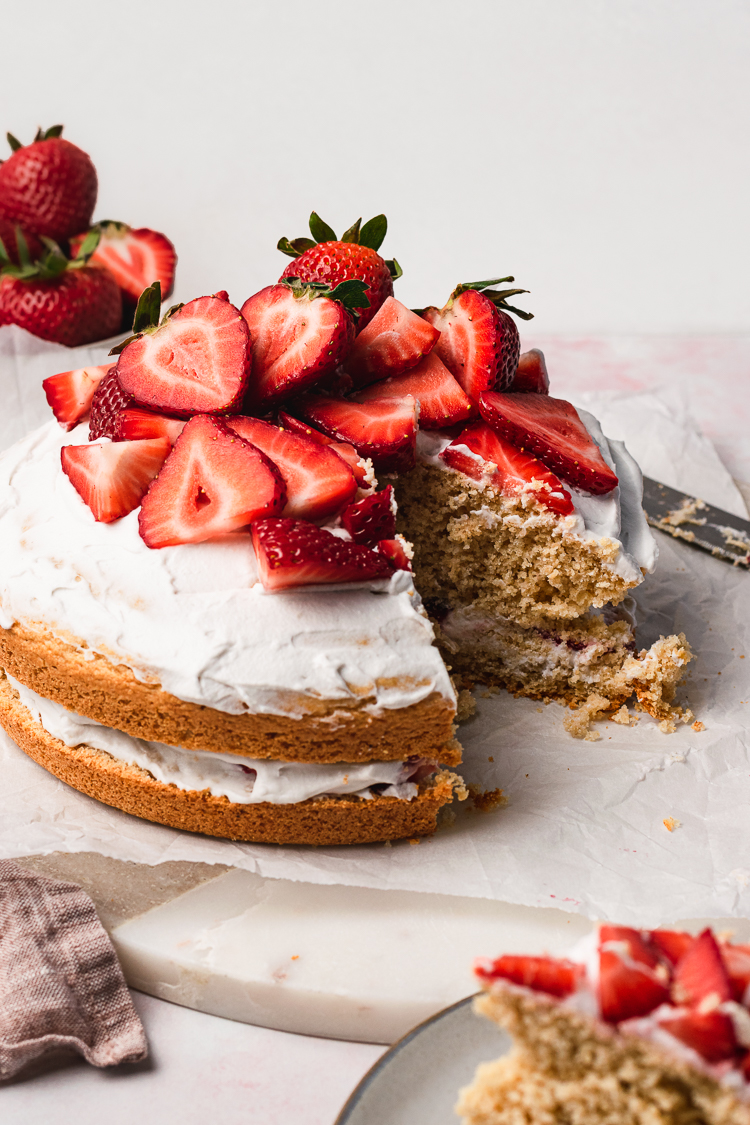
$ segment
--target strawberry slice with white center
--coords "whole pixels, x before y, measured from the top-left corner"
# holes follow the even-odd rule
[[[661,957],[674,967],[692,945],[695,939],[694,935],[684,932],[663,930],[659,929],[649,932],[649,942],[658,952]]]
[[[346,371],[351,377],[355,386],[362,386],[385,377],[398,375],[417,366],[434,347],[440,335],[439,331],[392,296],[386,299],[371,321],[358,335],[346,362]]]
[[[306,423],[280,410],[278,416],[278,422],[286,430],[308,438],[335,451],[350,467],[360,488],[365,489],[373,487],[372,467],[366,458],[361,458],[352,444],[345,442],[338,442]]]
[[[475,963],[474,971],[482,982],[489,984],[497,980],[506,980],[514,984],[562,998],[573,993],[584,976],[583,966],[566,960],[543,957],[512,955],[505,955],[495,959],[480,960]]]
[[[341,519],[342,525],[349,533],[354,542],[371,545],[381,540],[391,540],[395,535],[395,505],[392,486],[388,485],[381,491],[349,505],[342,513]]]
[[[549,394],[549,378],[545,358],[541,350],[537,349],[532,349],[520,355],[517,368],[507,388],[508,393],[532,393]]]
[[[247,325],[237,308],[221,296],[206,296],[194,300],[167,313],[158,326],[151,323],[124,346],[117,364],[117,376],[124,393],[132,397],[136,405],[184,417],[199,413],[228,413],[236,410],[244,392],[250,369],[249,336]]]
[[[675,1003],[694,1006],[712,1003],[715,1007],[724,1002],[734,998],[729,977],[722,955],[722,951],[710,929],[705,929],[691,944],[675,967],[672,986],[672,998]]]
[[[646,1015],[669,1000],[669,972],[639,932],[625,927],[601,926],[599,934],[599,995],[602,1020],[613,1023]]]
[[[417,366],[403,374],[377,382],[354,396],[355,401],[368,402],[390,397],[396,398],[411,394],[419,403],[419,426],[424,429],[435,429],[444,428],[466,420],[476,413],[474,405],[439,358],[433,353],[424,358]]]
[[[596,495],[606,494],[617,486],[618,478],[606,462],[571,403],[542,394],[505,394],[489,391],[480,395],[479,406],[481,415],[497,434],[519,448],[535,455],[551,469],[575,487]]]
[[[140,535],[150,548],[203,541],[246,527],[255,519],[280,513],[285,503],[285,486],[279,470],[263,453],[227,427],[223,421],[206,415],[197,415],[188,421],[158,476],[143,499],[139,520]]]
[[[226,421],[231,429],[264,453],[276,466],[284,479],[287,499],[281,516],[318,521],[333,515],[351,502],[357,491],[357,483],[350,468],[335,451],[304,436],[288,432],[282,428],[258,419],[234,415]]]
[[[737,1002],[744,1002],[750,986],[750,946],[746,945],[722,944],[721,949],[722,959],[728,975],[732,989],[733,997]]]
[[[166,300],[172,292],[177,258],[174,246],[165,235],[147,228],[132,228],[125,223],[109,221],[96,224],[95,229],[100,232],[100,239],[91,259],[108,268],[113,275],[124,296],[132,306],[136,304],[143,290],[158,280],[161,286],[162,299]],[[70,241],[74,258],[86,235],[80,235]]]
[[[416,465],[416,442],[418,409],[415,397],[407,395],[400,399],[384,399],[362,404],[349,400],[341,400],[323,396],[309,396],[296,404],[303,417],[334,440],[349,443],[354,446],[360,456],[372,459],[376,472],[407,472]]]
[[[378,552],[386,557],[395,570],[403,570],[409,572],[412,570],[410,553],[408,553],[406,541],[400,536],[396,536],[395,538],[389,539],[378,540],[377,547]]]
[[[573,513],[574,509],[570,493],[565,490],[560,480],[537,458],[518,449],[500,437],[483,421],[471,422],[441,453],[440,457],[446,465],[483,484],[487,484],[509,498],[527,491],[542,505],[563,516]]]
[[[96,521],[106,523],[120,519],[139,506],[152,480],[157,476],[171,449],[170,443],[165,437],[132,442],[63,447],[61,451],[62,469],[93,514]]]
[[[354,322],[343,302],[335,295],[340,291],[321,286],[303,285],[294,279],[265,288],[248,299],[241,308],[250,331],[253,369],[246,400],[248,407],[260,411],[308,388],[334,371],[347,355],[355,336]]]
[[[48,402],[58,422],[64,430],[70,431],[89,413],[94,395],[99,385],[112,366],[111,362],[103,365],[67,371],[47,378],[42,384]]]
[[[165,437],[169,439],[171,446],[175,443],[186,424],[184,420],[167,417],[167,416],[136,408],[125,408],[115,415],[113,441],[128,441],[159,437]]]
[[[658,1021],[659,1026],[684,1044],[692,1048],[707,1062],[716,1063],[733,1058],[738,1052],[739,1047],[731,1018],[723,1012],[717,1010],[704,1013],[693,1010],[679,1010],[677,1015],[660,1017]]]
[[[260,519],[252,525],[252,537],[261,580],[264,588],[270,591],[281,591],[292,587],[371,580],[390,577],[394,570],[385,557],[365,546],[353,543],[305,521],[290,519]]]

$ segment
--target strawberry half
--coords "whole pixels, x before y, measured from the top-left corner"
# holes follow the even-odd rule
[[[669,1000],[668,971],[660,962],[654,950],[647,945],[639,932],[625,927],[601,926],[599,934],[599,1000],[602,1019],[611,1023],[646,1015]]]
[[[391,540],[395,535],[395,519],[393,487],[389,485],[381,491],[351,504],[343,511],[341,519],[342,525],[349,533],[354,542],[371,546],[381,540]]]
[[[204,541],[248,526],[253,520],[282,511],[285,501],[285,487],[278,469],[263,453],[231,431],[223,421],[206,415],[196,415],[186,424],[158,476],[143,499],[139,520],[140,535],[148,546],[154,548]]]
[[[570,493],[565,490],[560,480],[537,458],[518,449],[500,437],[484,422],[478,421],[469,424],[441,453],[440,457],[446,465],[472,479],[494,488],[505,496],[514,496],[527,490],[539,503],[563,516],[573,513],[574,509]]]
[[[92,512],[96,521],[107,523],[120,519],[139,506],[151,482],[158,474],[171,449],[168,439],[158,438],[117,444],[109,442],[105,444],[63,447],[61,451],[62,468],[76,490]]]
[[[595,495],[605,495],[617,486],[618,478],[604,460],[598,447],[592,439],[574,407],[569,402],[545,395],[529,394],[504,394],[488,391],[480,396],[479,406],[481,415],[496,433],[519,448],[535,454],[550,468],[574,486]]]
[[[124,391],[138,405],[184,417],[199,413],[228,413],[236,409],[244,392],[250,369],[249,336],[247,325],[239,311],[222,296],[205,296],[169,310],[160,324],[156,324],[160,299],[159,284],[142,293],[134,323],[135,336],[123,344],[117,365],[117,377]],[[153,302],[146,303],[147,294],[154,294]]]
[[[70,431],[89,413],[95,392],[112,365],[110,363],[99,366],[71,370],[48,377],[42,384],[48,402],[57,420],[64,430]]]
[[[715,1011],[704,1013],[693,1011],[688,1011],[673,1017],[659,1019],[659,1026],[683,1043],[695,1050],[706,1062],[715,1063],[732,1058],[737,1054],[738,1044],[731,1018],[723,1012]]]
[[[675,967],[672,986],[673,1003],[696,1006],[714,996],[716,1005],[733,998],[731,983],[722,956],[722,952],[710,929],[707,928],[695,939]]]
[[[267,287],[248,299],[242,307],[242,314],[249,326],[253,369],[246,400],[247,404],[257,410],[264,410],[295,393],[305,390],[335,370],[345,357],[354,339],[354,323],[346,308],[351,299],[362,301],[362,288],[353,282],[333,290],[326,286],[302,284],[294,280]],[[356,287],[350,293],[350,284]]]
[[[104,376],[94,394],[91,405],[89,423],[89,440],[93,441],[101,437],[115,438],[117,434],[119,413],[132,404],[132,398],[124,392],[118,380],[116,366],[111,366]]]
[[[160,282],[162,299],[166,300],[172,293],[177,257],[174,246],[165,235],[147,228],[134,229],[125,223],[110,221],[96,223],[95,228],[102,235],[91,259],[108,268],[113,275],[132,313],[143,290],[156,281]],[[79,235],[71,241],[71,253],[74,258],[86,235]]]
[[[736,1001],[742,1003],[750,985],[750,946],[744,945],[735,945],[726,943],[721,945],[722,960],[727,971],[732,989],[733,997]]]
[[[527,291],[519,289],[493,290],[490,286],[515,279],[509,277],[458,285],[443,310],[432,307],[424,309],[421,316],[441,332],[434,351],[457,380],[470,399],[476,404],[482,392],[497,387],[505,389],[517,368],[520,349],[518,330],[509,312],[513,312],[525,319],[530,319],[532,315],[507,304],[507,297]]]
[[[412,570],[411,561],[406,549],[405,542],[401,536],[396,538],[379,540],[377,544],[377,549],[379,553],[386,557],[395,570],[403,570],[409,572]]]
[[[475,963],[475,973],[483,983],[489,984],[497,980],[507,980],[514,984],[562,998],[574,992],[583,974],[583,966],[565,960],[541,957],[506,955],[494,960],[481,960]]]
[[[278,422],[287,432],[295,433],[314,441],[319,444],[327,446],[337,453],[350,467],[360,488],[369,488],[372,484],[370,473],[366,461],[357,452],[353,445],[347,442],[337,442],[305,422],[301,421],[282,411],[278,412]]]
[[[335,451],[304,436],[291,433],[282,428],[254,418],[235,416],[228,419],[227,423],[231,429],[264,453],[278,468],[286,486],[286,504],[281,513],[284,517],[307,519],[313,521],[322,520],[336,513],[353,499],[357,490],[357,483],[350,468]]]
[[[371,458],[377,472],[405,472],[415,467],[416,461],[417,402],[411,395],[400,399],[385,399],[363,404],[348,400],[340,400],[323,396],[310,396],[299,400],[297,406],[304,417],[334,440],[350,443],[362,457]]]
[[[115,415],[113,426],[114,432],[112,436],[114,441],[128,441],[160,437],[166,437],[173,446],[186,424],[184,420],[172,418],[137,408],[125,408]]]
[[[357,402],[368,402],[390,397],[395,398],[410,395],[419,401],[419,425],[425,429],[441,429],[468,419],[476,412],[473,404],[456,380],[434,352],[425,357],[415,368],[405,373],[374,384],[353,396]]]
[[[275,591],[301,586],[369,580],[388,577],[394,572],[387,559],[368,547],[353,543],[335,536],[331,532],[304,521],[289,519],[260,519],[252,525],[252,537],[261,580],[265,589]]]
[[[364,386],[376,380],[398,375],[416,366],[433,349],[440,335],[439,331],[422,318],[393,297],[389,295],[369,323],[360,332],[346,361],[346,371],[351,377],[355,386]]]
[[[694,936],[688,933],[658,929],[650,932],[649,937],[650,943],[666,961],[674,967],[694,942]]]
[[[532,393],[549,394],[549,378],[545,358],[540,349],[532,349],[520,355],[517,368],[507,388],[507,392],[520,393]]]

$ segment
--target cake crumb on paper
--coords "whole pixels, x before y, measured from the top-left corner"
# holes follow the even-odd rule
[[[663,823],[664,825],[670,833],[681,826],[681,822],[677,819],[671,816],[664,818]]]
[[[697,733],[704,731],[706,728],[704,724],[700,720],[695,720],[690,729]]]
[[[491,790],[483,790],[476,786],[468,786],[470,799],[476,810],[483,813],[487,813],[492,812],[507,805],[508,799],[503,790],[499,788]]]
[[[615,713],[611,715],[611,720],[616,723],[622,725],[631,726],[636,724],[638,720],[635,716],[631,716],[625,704],[623,704]]]
[[[477,707],[476,701],[469,690],[465,689],[461,689],[458,693],[457,702],[456,721],[462,722],[470,718],[475,714]]]

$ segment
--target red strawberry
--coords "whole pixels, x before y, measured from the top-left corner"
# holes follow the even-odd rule
[[[310,396],[297,404],[304,417],[335,440],[351,443],[361,456],[371,458],[377,472],[407,472],[416,465],[417,403],[411,395],[400,399],[386,399],[364,404],[320,396]]]
[[[722,959],[729,977],[734,999],[742,1004],[750,984],[750,946],[744,945],[727,944],[721,944]]]
[[[353,445],[346,442],[337,442],[320,431],[282,411],[278,412],[278,422],[285,430],[309,438],[319,444],[326,445],[344,459],[351,469],[360,488],[369,488],[372,483],[366,460],[360,457]]]
[[[115,280],[109,272],[97,266],[86,266],[76,269],[71,265],[55,276],[46,277],[41,269],[22,278],[4,270],[0,282],[0,324],[17,324],[39,338],[73,347],[104,339],[119,331],[121,319],[121,296]]]
[[[506,980],[518,985],[559,997],[565,997],[574,992],[583,975],[583,966],[565,960],[542,957],[506,955],[494,960],[480,960],[475,965],[475,973],[483,983],[490,984],[496,980]]]
[[[97,197],[98,185],[96,170],[89,156],[78,147],[61,138],[62,126],[55,126],[43,133],[39,130],[33,143],[24,147],[8,133],[13,154],[0,167],[0,213],[6,218],[58,242],[66,240],[89,226]]]
[[[156,281],[160,282],[162,300],[166,300],[172,293],[177,258],[174,246],[165,235],[146,228],[134,229],[124,223],[108,221],[96,224],[95,229],[101,233],[101,238],[91,259],[108,268],[115,278],[123,294],[123,300],[132,314],[143,290]],[[85,236],[80,235],[71,240],[71,253],[75,256]]]
[[[289,519],[260,519],[252,525],[252,536],[262,584],[267,590],[281,590],[296,586],[371,580],[390,576],[393,571],[386,558],[367,547],[344,540],[323,529],[305,521]]]
[[[111,367],[109,363],[103,365],[63,372],[47,378],[42,384],[48,402],[57,420],[66,431],[72,430],[89,412],[96,390]]]
[[[154,323],[158,313],[158,298],[149,308],[145,328],[139,319],[140,301],[134,324],[136,336],[125,343],[117,364],[117,376],[124,391],[139,405],[180,416],[187,416],[198,413],[229,413],[236,409],[244,392],[250,369],[248,326],[239,311],[222,296],[204,296],[169,311],[158,325]],[[157,283],[142,295],[142,300],[150,293],[159,293]]]
[[[473,402],[477,403],[481,392],[495,388],[505,389],[517,368],[520,349],[518,330],[508,310],[526,319],[532,316],[507,304],[507,296],[527,291],[518,289],[494,290],[487,287],[506,281],[513,281],[512,277],[458,285],[443,310],[431,306],[421,313],[425,319],[441,332],[435,348],[436,353]]]
[[[283,282],[264,289],[247,300],[242,307],[242,314],[249,327],[252,356],[252,376],[247,393],[247,403],[255,409],[264,410],[284,399],[310,387],[335,369],[345,357],[354,338],[354,323],[345,306],[336,295],[338,291]]]
[[[478,421],[469,424],[441,453],[440,457],[446,465],[477,481],[488,484],[506,496],[514,496],[527,489],[540,504],[562,515],[570,515],[574,510],[572,500],[559,479],[537,458],[518,449],[497,435],[484,422]],[[539,487],[528,488],[534,481],[539,482]]]
[[[410,557],[407,553],[405,546],[405,542],[400,536],[392,539],[385,539],[378,541],[377,546],[378,552],[387,558],[395,570],[402,570],[410,572],[412,570]]]
[[[519,448],[535,454],[550,468],[574,486],[596,495],[606,494],[618,485],[617,476],[604,460],[598,447],[592,439],[574,407],[568,402],[545,395],[529,394],[501,394],[494,392],[484,392],[480,397],[480,413],[485,420],[499,435]]]
[[[440,333],[423,319],[390,295],[367,325],[360,332],[346,361],[346,372],[352,379],[355,386],[363,386],[376,380],[401,374],[417,365],[433,348],[439,337]]]
[[[661,956],[674,967],[694,941],[694,936],[684,932],[661,930],[650,931],[649,938],[650,944],[658,951]]]
[[[112,435],[114,441],[128,441],[159,437],[165,437],[170,441],[170,445],[174,445],[186,423],[182,420],[136,408],[126,408],[121,410],[114,416],[112,426],[114,431]]]
[[[517,368],[507,388],[508,392],[519,393],[534,393],[549,394],[549,380],[546,363],[543,353],[538,349],[532,349],[520,355]]]
[[[111,365],[94,394],[91,405],[89,424],[89,440],[93,441],[101,437],[115,438],[118,431],[118,414],[132,404],[132,398],[124,392],[117,377],[117,368]]]
[[[387,232],[387,221],[384,215],[377,216],[361,226],[360,219],[338,240],[332,229],[313,212],[309,224],[314,241],[304,238],[291,241],[285,238],[280,239],[277,248],[295,259],[284,271],[280,280],[295,277],[304,282],[322,282],[333,288],[345,281],[361,280],[368,286],[367,295],[369,306],[360,310],[358,325],[361,330],[370,322],[386,299],[393,294],[393,280],[398,278],[402,271],[395,260],[386,261],[377,252]]]
[[[286,504],[281,514],[286,517],[306,519],[312,521],[323,520],[336,513],[352,500],[357,490],[357,483],[351,470],[333,450],[306,437],[288,432],[282,428],[254,418],[235,416],[226,420],[229,427],[271,459],[278,469],[286,485]]]
[[[342,525],[349,533],[354,542],[372,546],[380,540],[391,540],[395,535],[395,517],[393,491],[392,485],[388,485],[381,491],[351,504],[343,511],[341,519]]]
[[[386,398],[398,398],[409,394],[419,401],[419,425],[425,429],[440,429],[468,419],[475,413],[474,405],[435,353],[425,357],[417,366],[403,374],[376,383],[353,396],[357,402],[368,402]]]
[[[139,518],[140,535],[149,547],[158,548],[176,544],[201,542],[247,526],[255,519],[279,513],[285,504],[285,489],[280,473],[267,457],[228,428],[223,421],[206,415],[197,415],[189,420],[176,442],[159,475],[144,498]]]
[[[150,483],[159,472],[171,448],[170,442],[163,437],[150,440],[92,445],[63,447],[61,451],[62,468],[76,490],[92,512],[96,521],[107,523],[120,519],[139,506]]]
[[[625,927],[601,926],[599,936],[599,995],[602,1019],[613,1023],[648,1014],[661,1004],[669,1001],[668,972],[659,961],[654,950],[649,947],[637,931]]]
[[[681,1042],[698,1052],[706,1062],[714,1063],[733,1058],[739,1049],[731,1018],[723,1012],[715,1011],[704,1013],[693,1011],[686,1011],[673,1017],[659,1019],[659,1025]]]
[[[24,254],[23,243],[25,239],[26,255],[31,262],[37,259],[43,254],[43,245],[33,232],[21,229],[18,225],[0,215],[0,241],[3,245],[0,249],[0,259],[4,258],[1,250],[4,249],[8,260],[17,265],[21,263],[21,258]],[[19,229],[21,234],[20,246],[18,239]]]
[[[675,967],[672,986],[672,995],[674,1003],[695,1006],[708,999],[716,997],[716,1005],[733,998],[732,988],[722,956],[722,952],[710,929],[707,928],[695,939]]]

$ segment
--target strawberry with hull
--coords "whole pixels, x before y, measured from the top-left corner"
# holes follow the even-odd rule
[[[39,130],[33,142],[25,147],[9,133],[8,140],[13,151],[11,157],[0,165],[0,215],[7,220],[20,224],[36,234],[62,243],[89,227],[98,192],[98,180],[96,170],[89,156],[79,148],[62,137],[63,126],[58,125],[44,131]]]

